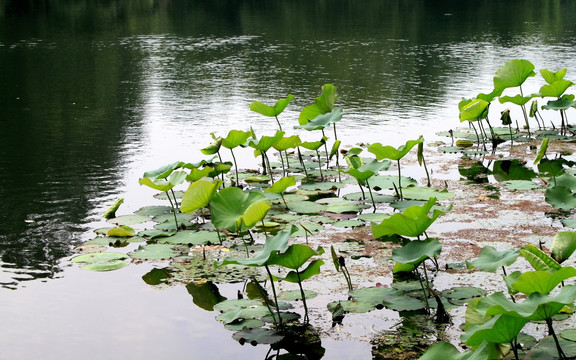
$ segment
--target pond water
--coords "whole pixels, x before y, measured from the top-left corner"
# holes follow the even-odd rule
[[[0,289],[0,359],[67,359],[103,357],[114,358],[264,358],[267,348],[241,349],[211,314],[194,306],[184,287],[157,291],[142,282],[147,264],[105,274],[80,271],[69,262],[74,247],[93,236],[93,230],[101,225],[101,214],[118,197],[126,198],[122,210],[128,212],[150,203],[150,192],[137,184],[143,172],[178,160],[195,162],[202,157],[198,150],[211,142],[210,132],[223,136],[231,129],[254,129],[259,134],[269,134],[274,122],[249,111],[249,104],[256,100],[271,104],[291,92],[295,98],[280,118],[287,130],[297,123],[298,112],[320,94],[321,85],[332,82],[338,89],[338,104],[346,115],[338,126],[343,143],[374,142],[397,145],[421,135],[433,141],[435,132],[457,127],[459,99],[492,90],[492,75],[507,59],[528,58],[539,69],[568,69],[567,79],[576,79],[576,3],[569,1],[452,1],[430,2],[413,0],[391,1],[179,1],[175,0],[41,1],[0,0]],[[328,359],[370,358],[369,343],[324,341]],[[241,164],[251,167],[253,160],[245,156]]]

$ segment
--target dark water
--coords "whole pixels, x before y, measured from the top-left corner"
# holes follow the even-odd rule
[[[111,304],[88,300],[120,289],[106,286],[103,278],[115,282],[141,282],[139,269],[126,271],[123,276],[79,273],[68,262],[73,246],[91,237],[91,231],[100,221],[100,214],[118,197],[125,197],[128,209],[146,204],[150,194],[136,184],[142,172],[177,160],[194,161],[200,159],[198,149],[210,142],[210,131],[225,134],[229,129],[254,127],[261,135],[270,126],[247,108],[254,99],[270,103],[291,93],[296,97],[280,120],[295,126],[299,111],[319,94],[321,85],[332,82],[338,89],[338,104],[346,113],[341,126],[344,142],[373,141],[398,144],[422,134],[431,139],[436,131],[458,126],[458,100],[491,90],[492,73],[509,58],[526,58],[540,68],[555,70],[568,67],[567,79],[576,79],[576,3],[571,1],[421,1],[414,0],[334,1],[188,1],[126,0],[118,1],[0,0],[0,321],[10,313],[13,329],[0,334],[0,343],[13,343],[12,352],[0,351],[0,358],[71,358],[70,354],[55,353],[61,337],[80,337],[66,343],[70,349],[86,346],[87,338],[77,334],[90,333],[113,350],[102,350],[101,354],[120,353],[127,347],[110,347],[104,325],[84,329],[64,314],[85,314],[85,309],[70,310],[80,300],[106,311]],[[60,320],[71,322],[63,334],[32,332],[39,320],[31,317],[46,310],[40,303],[51,304],[53,317],[44,323],[51,328]],[[186,354],[181,335],[194,333],[185,315],[162,325],[164,332],[176,332],[179,325],[188,329],[173,338],[173,354]],[[144,334],[118,340],[132,346],[146,338]],[[143,299],[149,290],[142,286],[129,293]],[[162,356],[160,352],[143,351],[139,358]],[[73,297],[80,289],[85,292],[84,298]],[[120,331],[135,330],[116,323]],[[33,347],[24,346],[27,335]],[[48,281],[41,288],[36,280]]]

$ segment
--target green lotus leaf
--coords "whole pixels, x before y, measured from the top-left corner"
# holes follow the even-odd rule
[[[554,338],[551,336],[547,336],[539,341],[537,346],[529,351],[526,357],[527,360],[538,360],[559,359],[557,347]],[[559,344],[563,352],[567,359],[576,358],[576,342],[567,340],[562,337],[558,338]]]
[[[260,328],[264,326],[265,322],[263,320],[257,319],[239,319],[233,323],[229,323],[224,325],[224,326],[227,330],[234,331],[240,331],[246,328],[252,329],[256,328]]]
[[[551,84],[555,82],[555,81],[562,80],[568,70],[565,68],[555,72],[545,69],[543,69],[539,70],[540,73],[546,82],[546,83]]]
[[[298,229],[292,225],[290,229],[280,232],[275,236],[266,239],[264,248],[261,252],[256,254],[249,258],[243,258],[227,257],[223,260],[215,263],[215,267],[219,267],[224,265],[233,264],[248,266],[261,266],[269,264],[270,257],[278,252],[286,249],[290,236]]]
[[[134,214],[146,216],[156,216],[169,213],[171,212],[171,207],[167,206],[147,206],[141,208],[134,212]]]
[[[561,185],[566,187],[570,189],[576,189],[576,177],[573,176],[569,174],[565,173],[555,178],[554,181],[556,185]]]
[[[512,97],[510,96],[501,96],[498,101],[502,104],[509,102],[521,106],[526,104],[532,99],[535,97],[539,97],[539,94],[531,94],[527,96],[525,96],[517,95]]]
[[[317,97],[314,103],[304,108],[301,112],[299,116],[298,121],[300,125],[305,125],[310,120],[315,118],[320,115],[330,112],[334,109],[334,105],[337,98],[336,91],[336,87],[330,84],[326,84],[322,86],[322,92],[321,96]]]
[[[326,209],[327,212],[338,213],[338,214],[343,213],[358,213],[362,210],[370,207],[369,205],[363,204],[359,204],[352,203],[348,204],[343,204],[329,205]]]
[[[561,185],[557,185],[555,186],[550,186],[546,189],[545,196],[545,200],[555,208],[568,210],[576,208],[576,194],[573,193],[571,189],[565,186]]]
[[[210,209],[212,217],[212,222],[216,228],[224,228],[236,232],[254,227],[255,223],[261,221],[265,216],[270,206],[265,203],[266,199],[261,193],[251,191],[245,192],[238,188],[234,187],[228,187],[216,193],[210,203]]]
[[[560,336],[565,339],[571,341],[576,342],[576,329],[566,329],[559,333]]]
[[[515,271],[511,273],[511,274],[503,276],[503,279],[507,287],[508,291],[509,294],[513,295],[517,293],[517,291],[513,289],[512,284],[517,281],[517,280],[523,272],[519,271]]]
[[[295,176],[287,176],[281,178],[275,182],[272,186],[272,187],[266,189],[265,192],[270,192],[279,194],[285,191],[290,187],[296,185],[296,181],[294,177]]]
[[[335,140],[331,149],[329,157],[330,160],[339,153],[339,149],[341,144],[341,141],[339,140]]]
[[[220,182],[213,183],[209,181],[203,180],[199,180],[190,184],[183,197],[181,203],[181,211],[185,213],[193,213],[197,210],[207,206],[213,198],[216,193],[219,186],[220,186]]]
[[[458,287],[454,287],[441,291],[440,294],[443,297],[449,299],[449,301],[454,302],[458,305],[469,302],[476,298],[486,295],[486,290],[480,288],[468,286],[460,286]]]
[[[540,89],[539,94],[542,97],[549,97],[560,98],[568,88],[575,84],[571,81],[563,79],[560,79],[542,86]]]
[[[82,269],[90,271],[111,271],[119,269],[125,267],[129,265],[129,263],[121,260],[110,260],[112,261],[100,262],[90,263],[80,267],[82,268]]]
[[[302,141],[298,135],[294,135],[287,137],[283,137],[277,140],[275,144],[273,144],[273,148],[277,150],[278,151],[286,151],[287,149],[296,148],[301,145]]]
[[[148,244],[139,246],[136,250],[128,253],[131,258],[141,260],[167,260],[188,253],[188,246],[179,247],[169,244]]]
[[[461,340],[469,346],[475,347],[480,345],[485,341],[490,343],[503,344],[512,342],[520,332],[527,322],[526,319],[500,314],[495,316],[483,324],[479,325],[475,325],[471,327],[461,336]]]
[[[74,263],[85,263],[85,264],[101,262],[107,262],[115,260],[122,260],[128,257],[125,253],[109,252],[101,252],[99,253],[93,253],[80,255],[73,257],[70,261]]]
[[[486,118],[488,115],[488,110],[490,103],[484,100],[480,99],[474,99],[466,104],[460,108],[460,112],[459,117],[461,122],[466,121],[477,121]]]
[[[121,225],[121,226],[110,229],[107,233],[108,236],[117,237],[132,237],[136,234],[134,229],[130,227],[125,225]]]
[[[455,346],[449,343],[444,341],[440,341],[432,345],[423,355],[419,360],[436,360],[440,359],[447,360],[461,360],[469,358],[464,356],[458,350]],[[468,354],[472,352],[470,349],[468,352]]]
[[[224,312],[217,316],[216,319],[226,324],[234,323],[240,320],[251,319],[261,319],[265,316],[269,314],[268,308],[261,303],[258,304],[260,305],[251,307],[237,309]]]
[[[343,186],[343,185],[338,183],[332,182],[312,182],[310,183],[301,184],[299,188],[303,190],[314,191],[334,191]]]
[[[438,200],[445,200],[453,198],[456,194],[451,193],[446,189],[439,190],[434,188],[428,187],[413,186],[409,187],[405,187],[402,191],[404,198],[408,199],[423,200],[427,200],[432,197],[436,198]]]
[[[520,254],[519,250],[515,249],[509,249],[502,251],[497,251],[493,246],[484,246],[481,251],[478,258],[470,261],[466,261],[467,269],[476,269],[488,272],[494,272],[503,266],[508,266],[514,263]]]
[[[383,304],[384,299],[395,297],[402,296],[402,292],[396,289],[389,287],[367,287],[353,290],[349,292],[350,297],[356,301],[371,304],[373,307],[379,304]]]
[[[413,147],[423,142],[425,140],[421,137],[416,140],[410,140],[406,142],[406,144],[402,145],[397,148],[389,145],[384,146],[379,143],[375,143],[368,146],[368,151],[376,155],[377,160],[389,159],[392,160],[399,160],[403,158]]]
[[[282,334],[274,330],[266,328],[245,328],[240,331],[233,334],[232,337],[236,340],[242,343],[249,343],[253,345],[262,344],[275,344],[281,341],[284,337]]]
[[[234,130],[230,130],[226,137],[222,139],[222,146],[229,149],[233,149],[237,147],[245,144],[248,139],[251,135],[251,132],[247,131],[238,130],[232,129]]]
[[[552,272],[561,269],[562,267],[559,263],[536,246],[530,244],[521,248],[520,252],[532,266],[535,270],[540,271],[547,271]]]
[[[538,175],[532,170],[524,165],[526,164],[517,159],[512,160],[499,160],[494,162],[493,171],[494,178],[499,182],[511,180],[530,180],[536,177]]]
[[[346,161],[347,161],[350,167],[346,170],[339,170],[354,177],[360,184],[365,185],[366,181],[373,176],[379,173],[379,171],[387,170],[390,165],[390,161],[386,160],[380,162],[378,161],[372,161],[366,164],[363,164],[362,161],[358,162],[354,162],[353,159],[361,159],[360,157],[355,156],[351,157],[346,157]]]
[[[321,130],[333,123],[340,121],[343,115],[343,111],[337,108],[333,110],[324,114],[320,114],[315,117],[307,122],[306,124],[298,126],[294,126],[294,128],[298,128],[308,130],[308,131]]]
[[[149,216],[139,215],[122,215],[124,216],[120,216],[109,219],[108,222],[119,225],[130,225],[139,224],[144,222],[151,221],[151,219]]]
[[[258,113],[268,117],[275,117],[281,114],[292,100],[294,96],[290,94],[285,99],[281,99],[276,102],[274,106],[270,106],[263,103],[259,101],[255,101],[250,104],[250,110]]]
[[[301,146],[309,150],[313,150],[315,151],[319,149],[322,145],[326,144],[327,138],[325,137],[324,136],[321,140],[312,142],[303,142],[302,141]]]
[[[372,223],[372,233],[375,239],[385,236],[394,235],[417,237],[424,233],[429,226],[435,221],[437,217],[445,213],[448,209],[443,210],[434,209],[431,217],[427,216],[436,202],[436,198],[430,198],[428,202],[421,206],[412,206],[408,208],[402,213],[395,214],[384,220],[379,224]]]
[[[522,273],[515,282],[511,284],[513,290],[526,294],[530,294],[536,292],[543,294],[548,294],[561,283],[567,279],[576,276],[576,269],[572,267],[563,267],[553,272],[545,271],[530,271]]]
[[[290,291],[283,291],[278,294],[278,298],[279,300],[288,301],[293,301],[302,300],[301,290],[292,290]],[[316,297],[317,293],[313,291],[309,290],[304,290],[306,300],[307,299],[311,299]]]
[[[308,279],[315,275],[320,274],[320,268],[325,262],[321,260],[315,260],[310,262],[308,266],[302,271],[297,272],[293,271],[288,272],[284,278],[275,276],[274,279],[279,280],[285,281],[293,283],[299,283]]]
[[[333,313],[339,305],[343,311],[349,313],[366,313],[372,311],[376,309],[375,305],[367,302],[351,300],[344,300],[332,302],[327,304],[328,310]]]
[[[443,248],[438,239],[432,238],[424,240],[414,240],[409,242],[402,247],[393,249],[391,259],[401,264],[410,264],[417,266],[423,261],[427,259],[437,257]]]
[[[561,99],[548,101],[547,104],[542,106],[542,109],[551,110],[566,110],[572,107],[576,107],[576,101],[572,101],[575,99],[569,97],[563,96]]]
[[[576,299],[576,285],[565,285],[556,296],[550,296],[542,294],[538,292],[531,293],[525,301],[515,303],[511,301],[502,293],[498,292],[488,297],[484,298],[478,302],[477,311],[484,316],[492,316],[500,314],[505,314],[525,319],[531,321],[541,321],[550,318],[562,310],[564,306],[572,304]]]
[[[514,191],[531,190],[536,189],[540,187],[540,186],[532,181],[528,180],[508,180],[510,181],[506,181],[502,182],[502,185],[509,190]]]
[[[364,213],[366,214],[362,214],[358,215],[358,219],[359,219],[366,222],[381,222],[385,219],[389,218],[391,216],[390,214],[382,213]]]
[[[398,176],[384,175],[382,176],[378,175],[374,175],[370,180],[370,184],[371,188],[376,189],[380,188],[385,189],[394,190],[394,184],[398,184]],[[410,187],[418,184],[418,182],[412,178],[406,177],[401,177],[401,181],[403,185],[403,191]]]
[[[123,197],[118,199],[103,213],[102,217],[103,217],[106,219],[110,219],[115,217],[116,216],[115,214],[118,209],[120,206],[124,201]]]
[[[534,71],[534,65],[528,60],[515,59],[508,61],[497,70],[493,79],[495,89],[503,89],[521,86],[525,82],[528,77],[532,77],[536,75]]]
[[[179,161],[161,167],[155,170],[145,172],[143,175],[143,178],[156,179],[164,179],[171,175],[173,171],[181,167],[184,163]]]
[[[168,244],[198,245],[215,244],[219,242],[218,234],[214,231],[204,231],[184,230],[173,234],[169,236],[162,237],[157,239],[157,243]]]
[[[164,192],[168,191],[173,188],[177,185],[182,184],[186,179],[187,173],[184,171],[175,171],[170,174],[168,179],[157,177],[159,178],[155,178],[145,177],[139,180],[140,185],[145,185],[156,190],[162,191]]]
[[[308,235],[312,235],[317,234],[324,229],[324,226],[320,224],[308,222],[303,222],[294,224],[298,229],[293,235],[295,237],[305,237],[308,232]]]
[[[248,145],[254,149],[258,150],[258,153],[255,152],[255,156],[259,156],[261,152],[266,152],[275,144],[281,139],[282,139],[285,132],[277,130],[274,136],[263,136],[259,139],[255,138],[248,140]]]
[[[216,140],[206,147],[201,149],[201,152],[206,155],[213,155],[218,153],[222,145],[223,140],[220,136],[219,138],[215,139]]]
[[[309,201],[288,201],[287,199],[288,206],[290,210],[299,214],[318,214],[326,211],[327,206],[317,203]]]
[[[546,153],[548,146],[549,139],[548,138],[544,138],[542,141],[542,142],[538,151],[537,156],[534,162],[534,165],[536,165],[543,159],[546,154]]]
[[[201,169],[197,168],[190,169],[190,173],[186,176],[186,181],[193,183],[194,182],[206,177],[211,177],[215,174],[215,170],[214,168],[209,166],[206,166]]]
[[[557,233],[554,237],[552,242],[552,246],[550,250],[553,259],[555,259],[559,263],[561,263],[568,259],[574,252],[576,249],[576,232],[562,231]]]
[[[192,296],[194,304],[203,309],[209,311],[213,311],[215,305],[227,299],[227,298],[221,295],[217,286],[210,281],[206,281],[208,282],[198,284],[192,283],[185,286],[189,294]]]
[[[277,252],[271,254],[267,264],[272,265],[277,265],[285,267],[294,270],[296,270],[302,266],[309,259],[313,256],[320,255],[324,253],[323,247],[319,247],[315,250],[307,245],[301,244],[294,244],[290,246],[285,251],[281,253]]]

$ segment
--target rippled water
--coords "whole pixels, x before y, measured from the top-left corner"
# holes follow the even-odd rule
[[[119,348],[110,347],[109,353],[131,353],[147,337],[121,321],[109,329],[101,321],[93,328],[83,328],[79,318],[98,311],[113,316],[123,312],[121,304],[146,302],[146,309],[160,307],[165,298],[181,303],[171,310],[167,325],[149,324],[160,327],[162,343],[175,347],[174,354],[185,354],[183,334],[194,336],[190,317],[174,313],[188,311],[189,300],[176,300],[177,295],[153,294],[139,278],[146,271],[130,270],[121,275],[80,274],[68,261],[75,245],[92,237],[92,230],[101,224],[100,214],[118,197],[124,197],[126,213],[150,202],[150,192],[138,186],[138,179],[143,172],[177,160],[198,161],[198,149],[211,142],[210,132],[225,135],[229,129],[254,127],[258,134],[266,134],[275,123],[248,110],[249,104],[256,99],[270,104],[290,93],[296,97],[280,118],[286,129],[296,124],[299,111],[319,95],[322,84],[333,83],[338,89],[338,105],[346,112],[338,127],[344,144],[376,141],[396,145],[421,135],[432,141],[435,132],[458,126],[458,101],[492,89],[492,73],[509,58],[526,58],[538,68],[568,68],[567,78],[575,79],[576,6],[571,2],[526,1],[486,2],[478,7],[460,2],[427,3],[420,1],[337,1],[331,6],[323,2],[249,2],[167,1],[53,2],[51,6],[33,2],[0,1],[0,226],[0,319],[8,319],[10,330],[0,330],[0,343],[13,343],[12,352],[0,349],[0,358],[39,358],[45,348],[53,359],[78,358],[74,355],[53,350],[66,345],[74,351],[86,346],[92,333],[100,346],[108,346],[111,336]],[[144,343],[139,358],[153,358],[163,355]],[[136,305],[130,321],[150,316]],[[242,166],[253,166],[251,154],[242,157]],[[541,83],[535,80],[524,92],[537,91]],[[165,333],[176,332],[188,329],[173,338]],[[61,332],[51,332],[52,327],[64,326]],[[28,348],[21,338],[35,345]]]

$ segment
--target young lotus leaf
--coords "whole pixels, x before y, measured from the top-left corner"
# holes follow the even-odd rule
[[[184,163],[179,161],[161,167],[155,170],[145,172],[143,175],[143,178],[158,179],[164,179],[168,177],[175,170],[181,167],[185,164]]]
[[[170,190],[176,186],[183,183],[186,179],[187,173],[184,171],[175,171],[170,174],[168,179],[160,177],[155,178],[145,177],[139,180],[139,184],[145,185],[156,190],[166,192]]]
[[[197,283],[191,283],[185,286],[188,292],[192,297],[194,304],[203,309],[209,311],[213,311],[215,305],[223,301],[227,300],[227,298],[221,295],[217,286],[210,281],[203,283],[195,284]]]
[[[553,272],[545,271],[530,271],[522,273],[515,282],[511,284],[513,290],[526,294],[537,292],[541,294],[548,294],[561,283],[567,279],[576,276],[576,269],[572,267],[562,267],[562,268]]]
[[[362,158],[355,156],[347,157],[345,158],[349,166],[348,170],[339,170],[354,177],[360,185],[365,185],[367,180],[380,171],[388,169],[390,165],[390,161],[372,161],[364,165]]]
[[[298,272],[294,271],[290,271],[285,277],[281,277],[275,276],[273,280],[280,280],[289,282],[294,283],[299,283],[308,279],[315,275],[320,274],[320,268],[325,262],[321,260],[314,260],[303,270]]]
[[[280,232],[275,236],[266,239],[264,249],[260,252],[249,258],[242,258],[226,257],[224,260],[213,263],[216,268],[225,265],[232,264],[248,266],[261,266],[268,265],[270,257],[278,252],[286,249],[290,236],[298,229],[293,224],[290,229]]]
[[[283,137],[277,140],[275,144],[272,145],[275,150],[279,151],[285,151],[289,149],[295,148],[301,145],[302,141],[298,135],[294,135],[287,137]]]
[[[281,139],[282,139],[285,132],[278,130],[274,136],[263,136],[259,139],[253,138],[248,141],[248,145],[255,149],[259,152],[256,156],[262,152],[266,152],[275,144]]]
[[[496,293],[479,301],[476,309],[482,316],[492,316],[500,314],[505,314],[525,319],[531,321],[542,321],[550,318],[561,311],[565,305],[573,304],[576,299],[576,285],[567,285],[562,288],[558,294],[554,296],[550,296],[535,292],[531,294],[524,302],[515,303],[511,301],[501,292]]]
[[[425,140],[421,137],[416,140],[410,140],[406,142],[406,144],[402,145],[397,148],[389,145],[384,146],[379,143],[375,143],[368,146],[368,151],[376,155],[377,160],[389,159],[392,160],[399,160],[403,158],[413,147],[423,142]]]
[[[228,187],[215,194],[210,204],[210,209],[212,216],[212,222],[216,228],[220,229],[225,228],[231,231],[237,232],[251,228],[258,222],[264,218],[270,206],[265,203],[266,199],[264,195],[253,191],[245,192],[238,188],[234,187]]]
[[[296,181],[294,177],[295,176],[286,176],[288,177],[283,177],[275,182],[271,187],[266,189],[265,192],[267,192],[279,194],[285,191],[290,187],[296,185]]]
[[[551,84],[559,80],[563,79],[567,71],[567,69],[565,68],[555,72],[546,69],[542,69],[541,68],[540,73],[546,82],[546,83]]]
[[[543,159],[546,154],[546,153],[548,146],[549,139],[548,138],[544,138],[542,141],[542,142],[538,151],[537,156],[533,164],[536,165]]]
[[[528,60],[515,59],[508,61],[497,70],[493,79],[495,89],[503,89],[521,86],[525,82],[528,77],[532,77],[536,75],[534,71],[534,65]]]
[[[218,153],[222,145],[223,141],[222,137],[217,137],[219,138],[216,138],[214,142],[213,142],[209,145],[201,150],[202,153],[206,155],[213,155]]]
[[[375,239],[385,236],[397,234],[397,235],[413,237],[417,237],[423,234],[430,225],[441,215],[450,210],[450,208],[446,208],[443,210],[434,209],[431,218],[428,214],[436,202],[436,198],[430,198],[428,202],[421,206],[411,206],[402,213],[395,214],[387,219],[385,219],[379,224],[372,223],[372,233]]]
[[[189,173],[186,177],[186,181],[190,182],[194,182],[199,180],[205,177],[213,177],[212,175],[216,173],[214,168],[209,166],[206,166],[201,169],[197,168],[192,168]]]
[[[542,97],[551,97],[560,98],[568,88],[574,85],[572,81],[561,79],[545,85],[540,88],[539,95]]]
[[[310,142],[303,142],[302,141],[301,146],[309,150],[318,150],[321,146],[325,144],[328,138],[327,137],[323,137],[320,141]]]
[[[512,342],[520,332],[527,322],[526,319],[500,314],[495,316],[486,322],[480,325],[475,325],[471,327],[461,336],[461,340],[469,346],[476,347],[480,345],[485,341],[490,343],[505,344]]]
[[[120,206],[124,201],[124,199],[123,198],[119,198],[103,213],[102,217],[103,217],[108,220],[115,217],[116,212]]]
[[[551,272],[556,271],[561,269],[562,267],[559,263],[536,246],[530,244],[521,248],[520,252],[532,266],[535,270],[540,271],[547,271]]]
[[[459,117],[461,122],[466,121],[476,121],[484,119],[488,116],[488,110],[490,103],[484,100],[480,99],[474,99],[466,104],[460,108],[460,113]]]
[[[281,99],[276,102],[274,106],[266,105],[259,101],[255,101],[250,104],[250,110],[258,113],[268,117],[275,117],[281,114],[292,100],[294,96],[290,94],[285,99]]]
[[[199,180],[190,184],[183,197],[181,203],[181,211],[185,213],[193,213],[197,210],[207,206],[211,201],[216,193],[218,188],[222,183],[218,181],[214,182],[203,180]]]
[[[135,230],[132,228],[128,226],[124,225],[110,229],[107,233],[108,236],[117,237],[131,237],[135,236]]]
[[[550,250],[553,259],[555,259],[559,263],[561,263],[568,259],[574,252],[576,249],[576,233],[574,232],[562,231],[557,233],[554,237],[552,242],[552,246]]]
[[[494,272],[503,266],[508,266],[514,263],[517,259],[520,253],[518,249],[510,249],[502,251],[497,251],[493,246],[484,246],[481,251],[478,258],[470,261],[466,261],[467,269],[476,269],[487,272]]]
[[[532,99],[539,96],[539,94],[530,94],[532,95],[525,96],[517,95],[512,97],[510,96],[503,96],[499,98],[499,102],[502,104],[509,102],[518,105],[522,106],[526,104]]]
[[[424,240],[414,240],[409,242],[401,248],[397,248],[393,250],[391,259],[401,264],[409,264],[417,266],[423,261],[430,258],[435,258],[441,253],[442,247],[438,239],[432,238]]]
[[[306,124],[298,126],[294,126],[294,128],[304,129],[310,131],[317,130],[321,130],[333,123],[340,121],[343,115],[343,111],[337,108],[327,113],[319,115],[313,119],[309,120]]]
[[[281,253],[278,252],[272,253],[268,261],[268,265],[277,265],[285,267],[294,270],[296,270],[306,263],[312,256],[320,255],[324,253],[324,249],[321,247],[319,247],[315,250],[307,245],[299,244],[292,244],[286,251]]]
[[[304,125],[308,123],[308,121],[315,118],[319,115],[325,114],[330,112],[334,109],[334,105],[337,99],[336,91],[336,87],[331,84],[326,84],[322,86],[322,92],[321,96],[317,97],[314,103],[304,108],[301,112],[299,116],[298,121],[300,125]]]
[[[230,130],[226,137],[222,139],[222,146],[229,149],[233,149],[237,147],[245,144],[248,139],[251,135],[251,132],[238,130],[232,129],[234,130]]]

